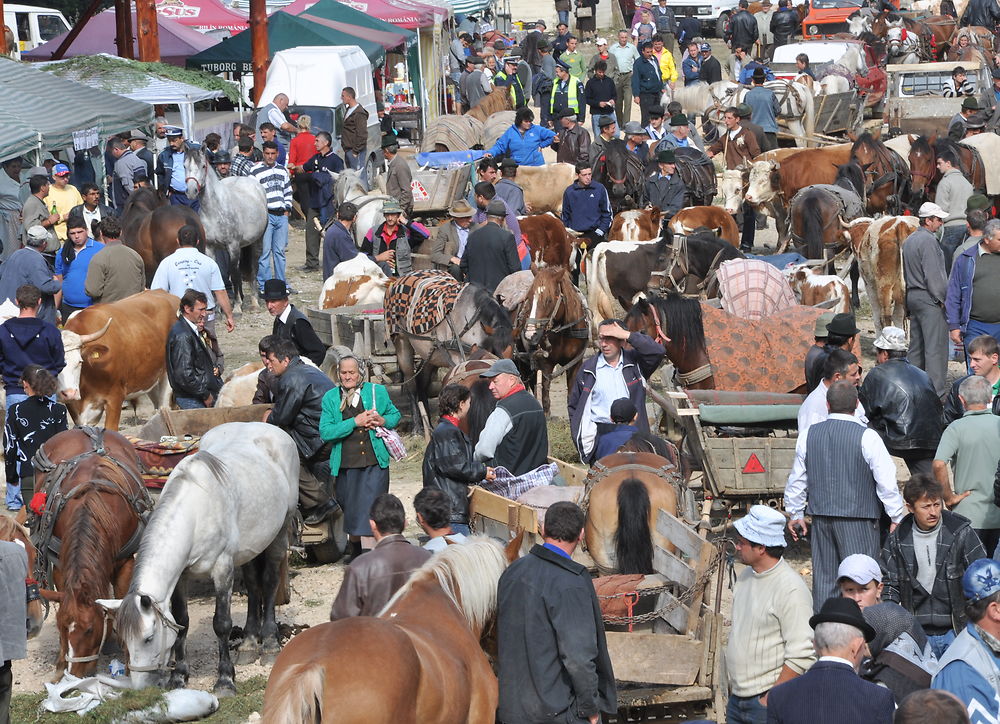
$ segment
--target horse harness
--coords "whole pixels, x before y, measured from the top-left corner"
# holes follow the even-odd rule
[[[689,387],[714,376],[714,368],[710,362],[685,373],[680,371],[675,368],[675,376],[681,387]],[[655,338],[657,342],[661,343],[664,347],[672,341],[663,331],[656,305],[651,303],[648,306],[654,322]]]
[[[903,186],[910,175],[909,168],[895,150],[885,147],[879,150],[878,146],[873,146],[876,157],[874,161],[863,167],[864,177],[872,179],[864,190],[864,197],[867,201],[875,190],[892,182],[895,193],[887,198],[887,208],[895,215],[900,214],[902,203],[901,194]],[[881,173],[880,177],[875,175]]]
[[[553,326],[565,297],[561,290],[551,313],[548,317],[538,318],[525,317],[528,307],[527,298],[521,305],[518,315],[518,326],[521,330],[520,337],[529,351],[525,353],[534,366],[534,362],[539,358],[548,356],[548,352],[541,344],[546,336],[566,332],[569,338],[590,340],[590,323],[591,315],[581,293],[574,286],[574,291],[580,299],[584,315],[574,320]],[[571,368],[584,358],[590,347],[584,343],[580,352],[571,361],[559,365],[550,373],[543,373],[549,380]],[[530,339],[525,336],[525,329],[532,325],[537,328],[536,334]],[[584,323],[583,328],[576,328],[580,323]]]
[[[639,463],[628,463],[611,467],[604,464],[599,460],[593,464],[584,482],[584,491],[580,502],[585,518],[588,514],[590,497],[593,488],[611,474],[619,471],[650,473],[674,487],[679,499],[681,492],[682,477],[679,471],[680,455],[675,445],[667,441],[668,445],[675,457],[674,461],[669,461],[664,465],[658,468]]]
[[[651,272],[646,291],[665,293],[673,291],[685,294],[687,287],[686,282],[682,290],[681,284],[673,275],[674,270],[679,270],[681,275],[679,279],[686,280],[691,274],[689,259],[688,242],[688,235],[675,234],[672,241],[670,265],[664,270],[655,270]],[[717,253],[707,268],[705,277],[698,285],[699,293],[704,293],[715,279],[718,266],[725,250],[724,246]],[[669,287],[666,282],[668,278],[670,282]]]

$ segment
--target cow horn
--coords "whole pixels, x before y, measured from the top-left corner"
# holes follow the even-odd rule
[[[582,236],[582,232],[579,232],[575,230],[568,228],[567,227],[566,231],[571,237],[578,238]]]
[[[845,221],[842,215],[838,215],[838,220],[840,224],[843,229],[848,229],[851,227],[850,226],[849,222]]]
[[[107,331],[112,321],[113,317],[109,317],[102,329],[96,332],[87,334],[80,335],[81,345],[89,343],[103,336]]]

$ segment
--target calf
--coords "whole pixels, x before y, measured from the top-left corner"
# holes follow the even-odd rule
[[[550,213],[517,217],[522,236],[526,241],[530,251],[532,263],[538,266],[559,266],[568,267],[573,246],[573,242],[560,218]]]
[[[878,328],[892,325],[903,327],[905,315],[905,283],[902,270],[901,249],[903,242],[918,226],[918,218],[910,216],[884,216],[871,221],[855,249],[858,259],[861,273],[872,310],[872,318]]]
[[[850,289],[846,282],[837,275],[822,274],[821,270],[802,264],[792,266],[782,271],[788,281],[790,286],[801,304],[807,306],[813,306],[826,302],[837,302],[833,305],[825,307],[829,310],[838,313],[847,313],[851,312]]]
[[[622,211],[615,215],[608,233],[608,239],[613,240],[631,242],[652,240],[660,236],[661,222],[661,211],[656,207],[648,209],[630,210]]]
[[[337,265],[329,278],[325,280],[318,299],[318,308],[325,309],[370,304],[381,304],[384,298],[385,290],[391,280],[376,263],[360,252],[355,258]]]
[[[670,219],[670,228],[675,234],[690,235],[700,227],[705,227],[737,248],[739,248],[740,240],[740,232],[732,215],[722,208],[717,206],[694,206],[681,209]]]

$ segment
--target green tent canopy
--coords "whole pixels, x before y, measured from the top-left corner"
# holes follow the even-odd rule
[[[360,47],[375,67],[384,59],[385,51],[382,45],[366,38],[350,34],[293,16],[283,11],[277,11],[270,16],[267,23],[269,52],[269,59],[278,51],[303,46],[332,46],[355,45]],[[187,66],[213,72],[252,73],[251,29],[247,29],[187,59]]]
[[[320,0],[298,14],[302,16],[311,16],[328,20],[338,24],[346,24],[384,33],[389,33],[401,36],[409,43],[413,41],[416,35],[413,31],[402,28],[365,13],[337,0]],[[369,34],[364,37],[373,37]],[[395,47],[399,42],[394,45],[388,47]]]

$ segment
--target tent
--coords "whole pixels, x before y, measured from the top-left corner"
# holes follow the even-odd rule
[[[34,148],[40,150],[75,148],[91,148],[110,135],[142,127],[151,127],[153,120],[153,109],[151,105],[60,78],[24,63],[2,60],[0,64],[0,97],[4,98],[3,111],[19,121],[12,128],[23,125],[37,132]],[[0,159],[7,155],[6,146],[11,141],[7,119],[0,117],[0,125],[4,130],[0,142]],[[67,112],[52,112],[63,108]]]
[[[173,20],[207,34],[213,31],[227,31],[234,34],[249,28],[248,16],[230,9],[217,0],[159,0],[156,4],[157,13],[160,18]]]
[[[316,24],[280,10],[267,19],[267,40],[269,57],[273,58],[276,52],[306,45],[358,45],[374,66],[385,58],[385,48],[379,43]],[[210,48],[188,58],[187,62],[188,68],[199,68],[214,73],[253,73],[253,68],[249,29],[226,39]]]
[[[187,57],[215,45],[217,40],[172,20],[158,19],[158,28],[161,62],[183,66]],[[115,54],[116,28],[115,9],[108,9],[92,18],[63,55],[67,58],[105,53]],[[29,51],[21,52],[22,59],[34,61],[51,60],[54,53],[69,33],[66,32]],[[132,38],[136,45],[136,29],[138,25],[134,11],[132,17]]]
[[[23,155],[39,147],[40,136],[28,123],[0,108],[0,125],[4,132],[0,136],[0,161]]]
[[[402,28],[412,29],[434,25],[435,15],[447,15],[448,10],[418,3],[394,3],[390,0],[342,0],[336,4],[345,6],[365,15]],[[298,15],[309,12],[318,4],[316,0],[296,0],[291,4],[285,7],[284,11]]]

